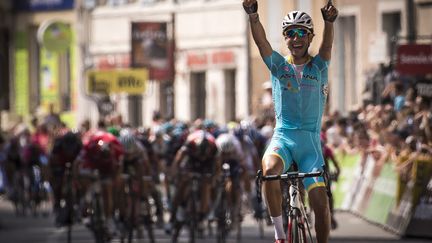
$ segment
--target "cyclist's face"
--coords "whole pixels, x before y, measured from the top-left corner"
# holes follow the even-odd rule
[[[294,26],[290,26],[284,33],[284,37],[289,50],[290,50],[291,54],[296,57],[302,57],[307,51],[308,48],[313,38],[313,34],[308,31],[307,29],[299,27]]]

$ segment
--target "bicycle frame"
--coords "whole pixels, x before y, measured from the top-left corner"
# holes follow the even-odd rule
[[[308,177],[314,177],[323,176],[325,173],[320,171],[308,173],[290,172],[280,175],[270,175],[266,176],[262,175],[262,170],[257,171],[256,184],[257,195],[259,203],[262,201],[261,194],[261,185],[262,181],[278,180],[290,182],[289,191],[289,197],[287,197],[287,205],[289,205],[288,209],[285,211],[285,215],[288,219],[287,234],[287,241],[290,243],[298,243],[302,242],[307,243],[309,238],[310,242],[314,242],[310,231],[310,227],[306,218],[305,206],[302,201],[299,188],[299,180]]]
[[[123,196],[125,201],[123,206],[125,207],[125,215],[121,215],[124,217],[126,229],[126,235],[121,234],[120,242],[124,242],[124,238],[127,238],[127,242],[130,243],[133,241],[133,232],[138,229],[139,224],[143,223],[147,231],[150,243],[155,241],[151,219],[150,205],[148,203],[148,198],[142,199],[139,195],[139,191],[141,190],[138,185],[146,180],[150,182],[154,179],[150,176],[143,176],[139,177],[132,171],[128,174],[122,174],[122,178],[124,181],[123,191],[124,195]],[[144,203],[146,205],[140,205]]]
[[[291,183],[289,187],[289,198],[286,200],[289,200],[289,206],[287,209],[288,221],[287,230],[287,234],[288,242],[296,242],[296,238],[300,242],[307,242],[308,237],[312,242],[312,236],[310,231],[310,227],[306,218],[306,211],[301,197],[300,190],[298,186],[299,179],[297,178],[290,181]]]
[[[198,229],[199,220],[198,213],[198,209],[200,206],[200,194],[201,180],[205,178],[210,178],[210,174],[205,174],[194,172],[187,172],[187,175],[190,179],[189,183],[190,187],[188,191],[186,192],[187,196],[187,201],[185,210],[188,212],[188,220],[179,221],[178,222],[176,218],[176,223],[172,237],[172,242],[176,242],[180,232],[184,224],[188,224],[189,228],[189,243],[196,243],[197,234],[199,234]]]
[[[91,183],[85,195],[83,199],[90,203],[90,208],[88,209],[88,213],[90,217],[90,229],[94,235],[96,243],[102,243],[109,242],[112,236],[108,232],[105,225],[105,220],[103,209],[102,188],[100,174],[98,170],[91,171],[84,171],[80,173],[79,177],[85,179],[90,179]]]
[[[228,233],[230,221],[227,214],[228,206],[227,197],[225,187],[228,180],[230,176],[230,167],[228,163],[224,163],[222,167],[222,174],[220,183],[218,186],[218,190],[217,195],[214,206],[216,208],[212,209],[216,211],[217,225],[217,243],[222,243],[226,242],[226,240]]]

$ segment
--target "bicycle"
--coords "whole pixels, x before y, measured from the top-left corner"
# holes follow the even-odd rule
[[[37,165],[32,165],[29,172],[30,178],[30,208],[33,216],[38,216],[38,209],[44,217],[48,217],[48,204],[50,191],[50,187],[49,183],[45,180],[42,175],[42,171],[41,167]]]
[[[214,209],[217,222],[217,234],[216,238],[218,243],[222,243],[226,242],[229,233],[231,229],[235,229],[237,233],[236,238],[237,242],[241,240],[241,233],[240,198],[234,201],[234,205],[230,204],[230,200],[234,197],[233,191],[227,191],[226,188],[227,184],[232,176],[231,171],[231,167],[229,163],[225,162],[222,166],[222,173],[221,178],[217,186],[216,199],[215,197]],[[235,190],[240,187],[238,187],[239,181],[235,179],[231,181],[233,185],[231,190]],[[234,193],[239,193],[238,191]]]
[[[197,209],[199,206],[200,197],[199,192],[201,179],[208,176],[207,174],[203,174],[195,172],[188,172],[188,174],[191,178],[191,184],[190,191],[186,193],[186,209],[188,217],[188,222],[186,222],[186,219],[182,218],[181,214],[182,206],[179,206],[179,212],[175,215],[174,230],[172,236],[172,242],[176,243],[181,230],[184,224],[188,223],[189,229],[189,243],[195,243],[196,235],[202,233],[198,228],[199,220]]]
[[[144,205],[142,205],[141,212],[137,212],[137,207],[140,202],[141,204],[141,199],[139,196],[139,192],[140,188],[139,183],[141,182],[132,169],[129,174],[122,174],[122,178],[126,181],[123,188],[123,193],[122,198],[125,199],[123,206],[122,204],[123,209],[127,211],[123,216],[122,214],[124,226],[125,226],[127,237],[127,242],[131,243],[133,238],[133,234],[134,230],[138,229],[138,226],[141,220],[137,217],[137,213],[144,218],[142,220],[147,231],[151,243],[155,242],[155,241],[152,223],[150,205],[147,197],[143,198]],[[150,176],[144,176],[141,178],[145,181],[151,181],[154,179]],[[120,240],[123,243],[126,235],[122,232]]]
[[[60,201],[58,210],[56,210],[56,223],[60,226],[67,226],[67,243],[71,243],[72,239],[72,227],[76,219],[75,214],[77,210],[76,205],[76,193],[75,189],[73,185],[73,181],[72,164],[69,162],[65,164],[65,169],[63,181],[64,181],[64,186],[62,189]]]
[[[15,209],[15,215],[18,216],[24,216],[24,218],[27,214],[27,210],[30,209],[30,179],[25,170],[23,169],[18,169],[18,170],[14,172],[13,179],[13,192],[11,198],[12,201]]]
[[[86,211],[87,215],[89,215],[90,219],[88,226],[93,233],[96,243],[105,243],[110,241],[112,237],[107,228],[103,211],[103,201],[101,193],[102,188],[101,182],[100,175],[98,170],[95,170],[91,172],[84,171],[80,173],[80,177],[90,179],[92,183],[84,199],[86,200],[89,205]]]
[[[258,231],[260,239],[264,239],[264,230],[265,224],[269,224],[267,217],[268,218],[269,217],[266,211],[266,207],[263,201],[258,198],[262,195],[258,196],[256,193],[256,189],[252,199],[253,216],[256,221],[257,221],[258,227]],[[260,186],[256,184],[255,187],[256,187]]]
[[[289,172],[279,175],[272,175],[264,176],[261,170],[258,170],[256,178],[256,191],[259,203],[261,203],[262,199],[261,194],[261,187],[262,181],[279,180],[291,183],[290,184],[289,189],[289,195],[286,199],[287,206],[285,210],[285,215],[288,219],[287,232],[287,239],[288,243],[299,243],[314,242],[311,232],[309,222],[308,222],[306,213],[305,206],[300,196],[300,192],[299,188],[300,180],[307,177],[315,177],[324,176],[325,179],[325,174],[323,171],[311,172],[312,173]]]

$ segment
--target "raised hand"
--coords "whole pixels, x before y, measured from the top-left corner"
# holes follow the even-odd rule
[[[327,4],[322,8],[321,7],[321,11],[324,21],[330,22],[334,22],[336,19],[338,15],[338,11],[334,6],[331,0],[329,0]]]
[[[257,0],[243,0],[243,7],[247,14],[253,14],[257,12],[258,6]]]

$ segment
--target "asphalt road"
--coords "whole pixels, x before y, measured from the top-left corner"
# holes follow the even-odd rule
[[[45,217],[41,216],[35,217],[31,216],[23,217],[15,217],[12,206],[9,202],[0,197],[0,243],[22,243],[26,242],[39,243],[49,243],[66,242],[66,228],[56,228],[53,223],[53,217],[49,216]],[[432,239],[402,239],[398,236],[374,224],[372,224],[348,212],[337,212],[336,216],[340,226],[335,230],[331,232],[331,237],[330,242],[339,243],[361,243],[398,242],[415,243],[432,242]],[[273,230],[272,226],[264,226],[264,238],[260,238],[257,223],[248,214],[243,222],[242,231],[242,238],[241,242],[252,243],[267,243],[274,242],[273,237]],[[94,242],[90,231],[82,225],[76,225],[73,229],[72,242],[81,243]],[[169,236],[165,234],[162,229],[156,229],[156,242],[161,243],[170,242]],[[214,236],[212,236],[196,241],[199,243],[209,243],[216,242]],[[187,235],[184,231],[181,236],[179,242],[187,242]],[[135,242],[148,242],[145,235],[143,239],[133,241]],[[237,242],[237,240],[232,236],[229,242]],[[121,242],[115,239],[111,242]]]

